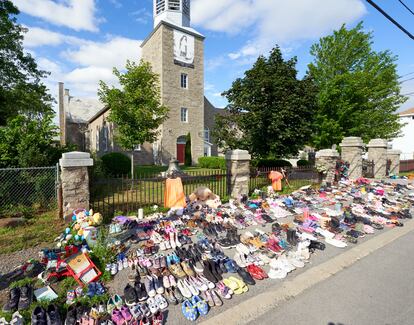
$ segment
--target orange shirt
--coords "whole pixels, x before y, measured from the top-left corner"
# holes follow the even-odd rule
[[[268,178],[272,181],[272,187],[274,191],[281,191],[282,189],[282,184],[281,180],[283,179],[283,174],[277,171],[271,171],[269,174]]]

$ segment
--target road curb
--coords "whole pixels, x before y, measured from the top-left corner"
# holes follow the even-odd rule
[[[319,265],[311,268],[295,277],[291,280],[284,280],[282,286],[257,295],[242,302],[236,306],[225,311],[201,323],[206,325],[213,324],[224,324],[228,325],[233,324],[246,324],[277,307],[280,304],[299,295],[304,291],[325,280],[370,254],[414,230],[414,219],[404,223],[404,227],[396,228],[374,237]]]

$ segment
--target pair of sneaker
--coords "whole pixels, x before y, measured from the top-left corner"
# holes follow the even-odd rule
[[[147,278],[145,282],[145,287],[149,297],[154,297],[157,293],[160,294],[164,293],[164,288],[161,281],[160,280],[156,275],[149,275],[145,278]]]
[[[111,318],[113,322],[117,325],[119,325],[128,324],[133,318],[133,317],[128,307],[127,306],[123,306],[120,308],[115,308],[112,312]]]
[[[215,307],[222,306],[223,304],[223,303],[219,296],[217,291],[213,289],[214,290],[208,290],[202,293],[202,296],[206,302],[207,302],[210,307]]]
[[[86,294],[90,298],[97,295],[98,296],[102,295],[105,293],[105,289],[104,288],[100,282],[90,282],[88,285],[88,290]]]
[[[0,318],[0,325],[24,325],[24,321],[23,316],[18,312],[20,311],[17,311],[13,313],[12,318],[10,322],[7,322],[5,318],[4,317]]]
[[[160,294],[158,294],[153,297],[148,298],[147,303],[151,313],[154,314],[158,313],[159,311],[164,310],[168,307],[168,303],[166,299]]]
[[[177,287],[182,295],[183,296],[186,298],[190,298],[193,296],[199,295],[200,291],[200,290],[195,287],[186,279],[179,279],[177,282]]]
[[[208,303],[202,299],[198,296],[194,296],[191,300],[185,300],[182,305],[182,312],[185,318],[191,321],[195,321],[198,317],[200,315],[204,316],[208,314],[209,308]]]

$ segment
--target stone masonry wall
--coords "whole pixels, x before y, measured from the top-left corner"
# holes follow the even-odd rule
[[[62,168],[60,177],[61,177],[62,190],[63,196],[63,202],[64,216],[66,217],[71,215],[73,210],[79,208],[89,209],[89,184],[88,167],[68,167],[66,168]]]

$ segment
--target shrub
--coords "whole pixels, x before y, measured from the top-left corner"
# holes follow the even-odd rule
[[[311,164],[308,160],[300,159],[302,160],[298,160],[297,163],[297,167],[306,166],[310,166]]]
[[[224,158],[222,157],[200,157],[198,160],[199,167],[203,168],[216,169],[226,169],[226,162]]]
[[[106,154],[101,157],[102,165],[103,170],[106,175],[111,176],[117,176],[131,173],[130,172],[131,166],[131,162],[130,158],[125,155],[121,153],[114,152]]]
[[[192,165],[192,161],[191,144],[191,135],[189,132],[186,138],[185,153],[185,166],[190,166]]]
[[[292,167],[292,164],[288,161],[281,159],[268,158],[266,159],[257,159],[253,161],[252,162],[252,166],[257,167]]]

